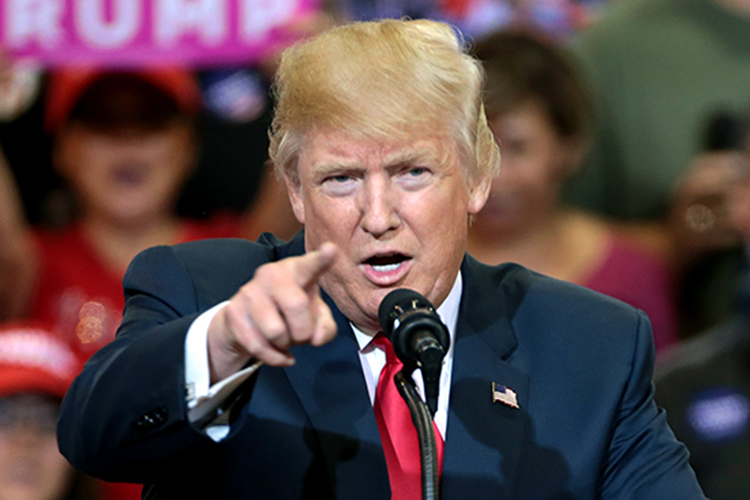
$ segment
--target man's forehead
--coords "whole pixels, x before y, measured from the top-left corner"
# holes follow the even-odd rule
[[[343,133],[336,133],[326,134],[318,133],[311,137],[302,150],[303,163],[315,170],[345,167],[366,167],[370,165],[385,166],[418,163],[436,164],[445,161],[451,153],[454,147],[452,141],[436,137],[427,137],[403,139],[382,139],[358,137],[353,137]]]

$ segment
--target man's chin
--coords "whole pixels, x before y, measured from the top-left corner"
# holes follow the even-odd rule
[[[378,318],[378,310],[383,297],[375,297],[369,300],[367,304],[362,304],[352,303],[346,306],[342,306],[339,302],[335,302],[342,312],[357,328],[366,333],[374,334],[381,331]]]

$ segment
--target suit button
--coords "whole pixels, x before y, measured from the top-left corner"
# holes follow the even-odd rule
[[[164,407],[160,407],[155,410],[150,411],[141,416],[137,421],[133,422],[132,427],[137,434],[144,434],[165,423],[168,417],[168,410]]]
[[[151,416],[154,421],[156,425],[162,425],[167,421],[168,417],[168,410],[164,407],[160,407],[153,411]]]
[[[152,417],[148,414],[142,416],[139,420],[133,422],[132,426],[135,431],[140,434],[143,434],[149,431],[155,427],[155,423]]]

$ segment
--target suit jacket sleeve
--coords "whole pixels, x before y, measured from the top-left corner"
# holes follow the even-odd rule
[[[58,428],[58,440],[61,451],[74,466],[94,476],[117,481],[148,482],[170,470],[178,469],[176,462],[189,459],[213,441],[188,423],[184,374],[184,339],[190,325],[201,312],[230,297],[251,275],[256,266],[273,259],[273,251],[248,242],[217,240],[170,247],[158,247],[147,250],[134,259],[123,281],[126,299],[123,321],[115,340],[94,355],[69,390],[63,403]]]
[[[694,473],[688,463],[689,455],[683,445],[677,441],[667,424],[665,412],[656,406],[653,398],[654,392],[652,380],[654,357],[653,341],[649,322],[644,313],[639,311],[639,320],[632,357],[632,372],[624,387],[620,404],[614,417],[614,424],[603,476],[602,498],[679,499],[704,499]]]

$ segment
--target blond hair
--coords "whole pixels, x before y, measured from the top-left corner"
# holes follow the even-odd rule
[[[454,29],[443,23],[425,20],[384,20],[349,24],[331,29],[311,40],[291,47],[283,53],[274,84],[276,107],[270,133],[270,157],[280,174],[299,184],[297,162],[305,135],[315,130],[344,130],[351,135],[380,139],[387,139],[448,132],[456,145],[467,181],[474,182],[496,174],[500,159],[499,150],[488,126],[481,98],[483,71],[480,63],[464,52],[463,41]]]

